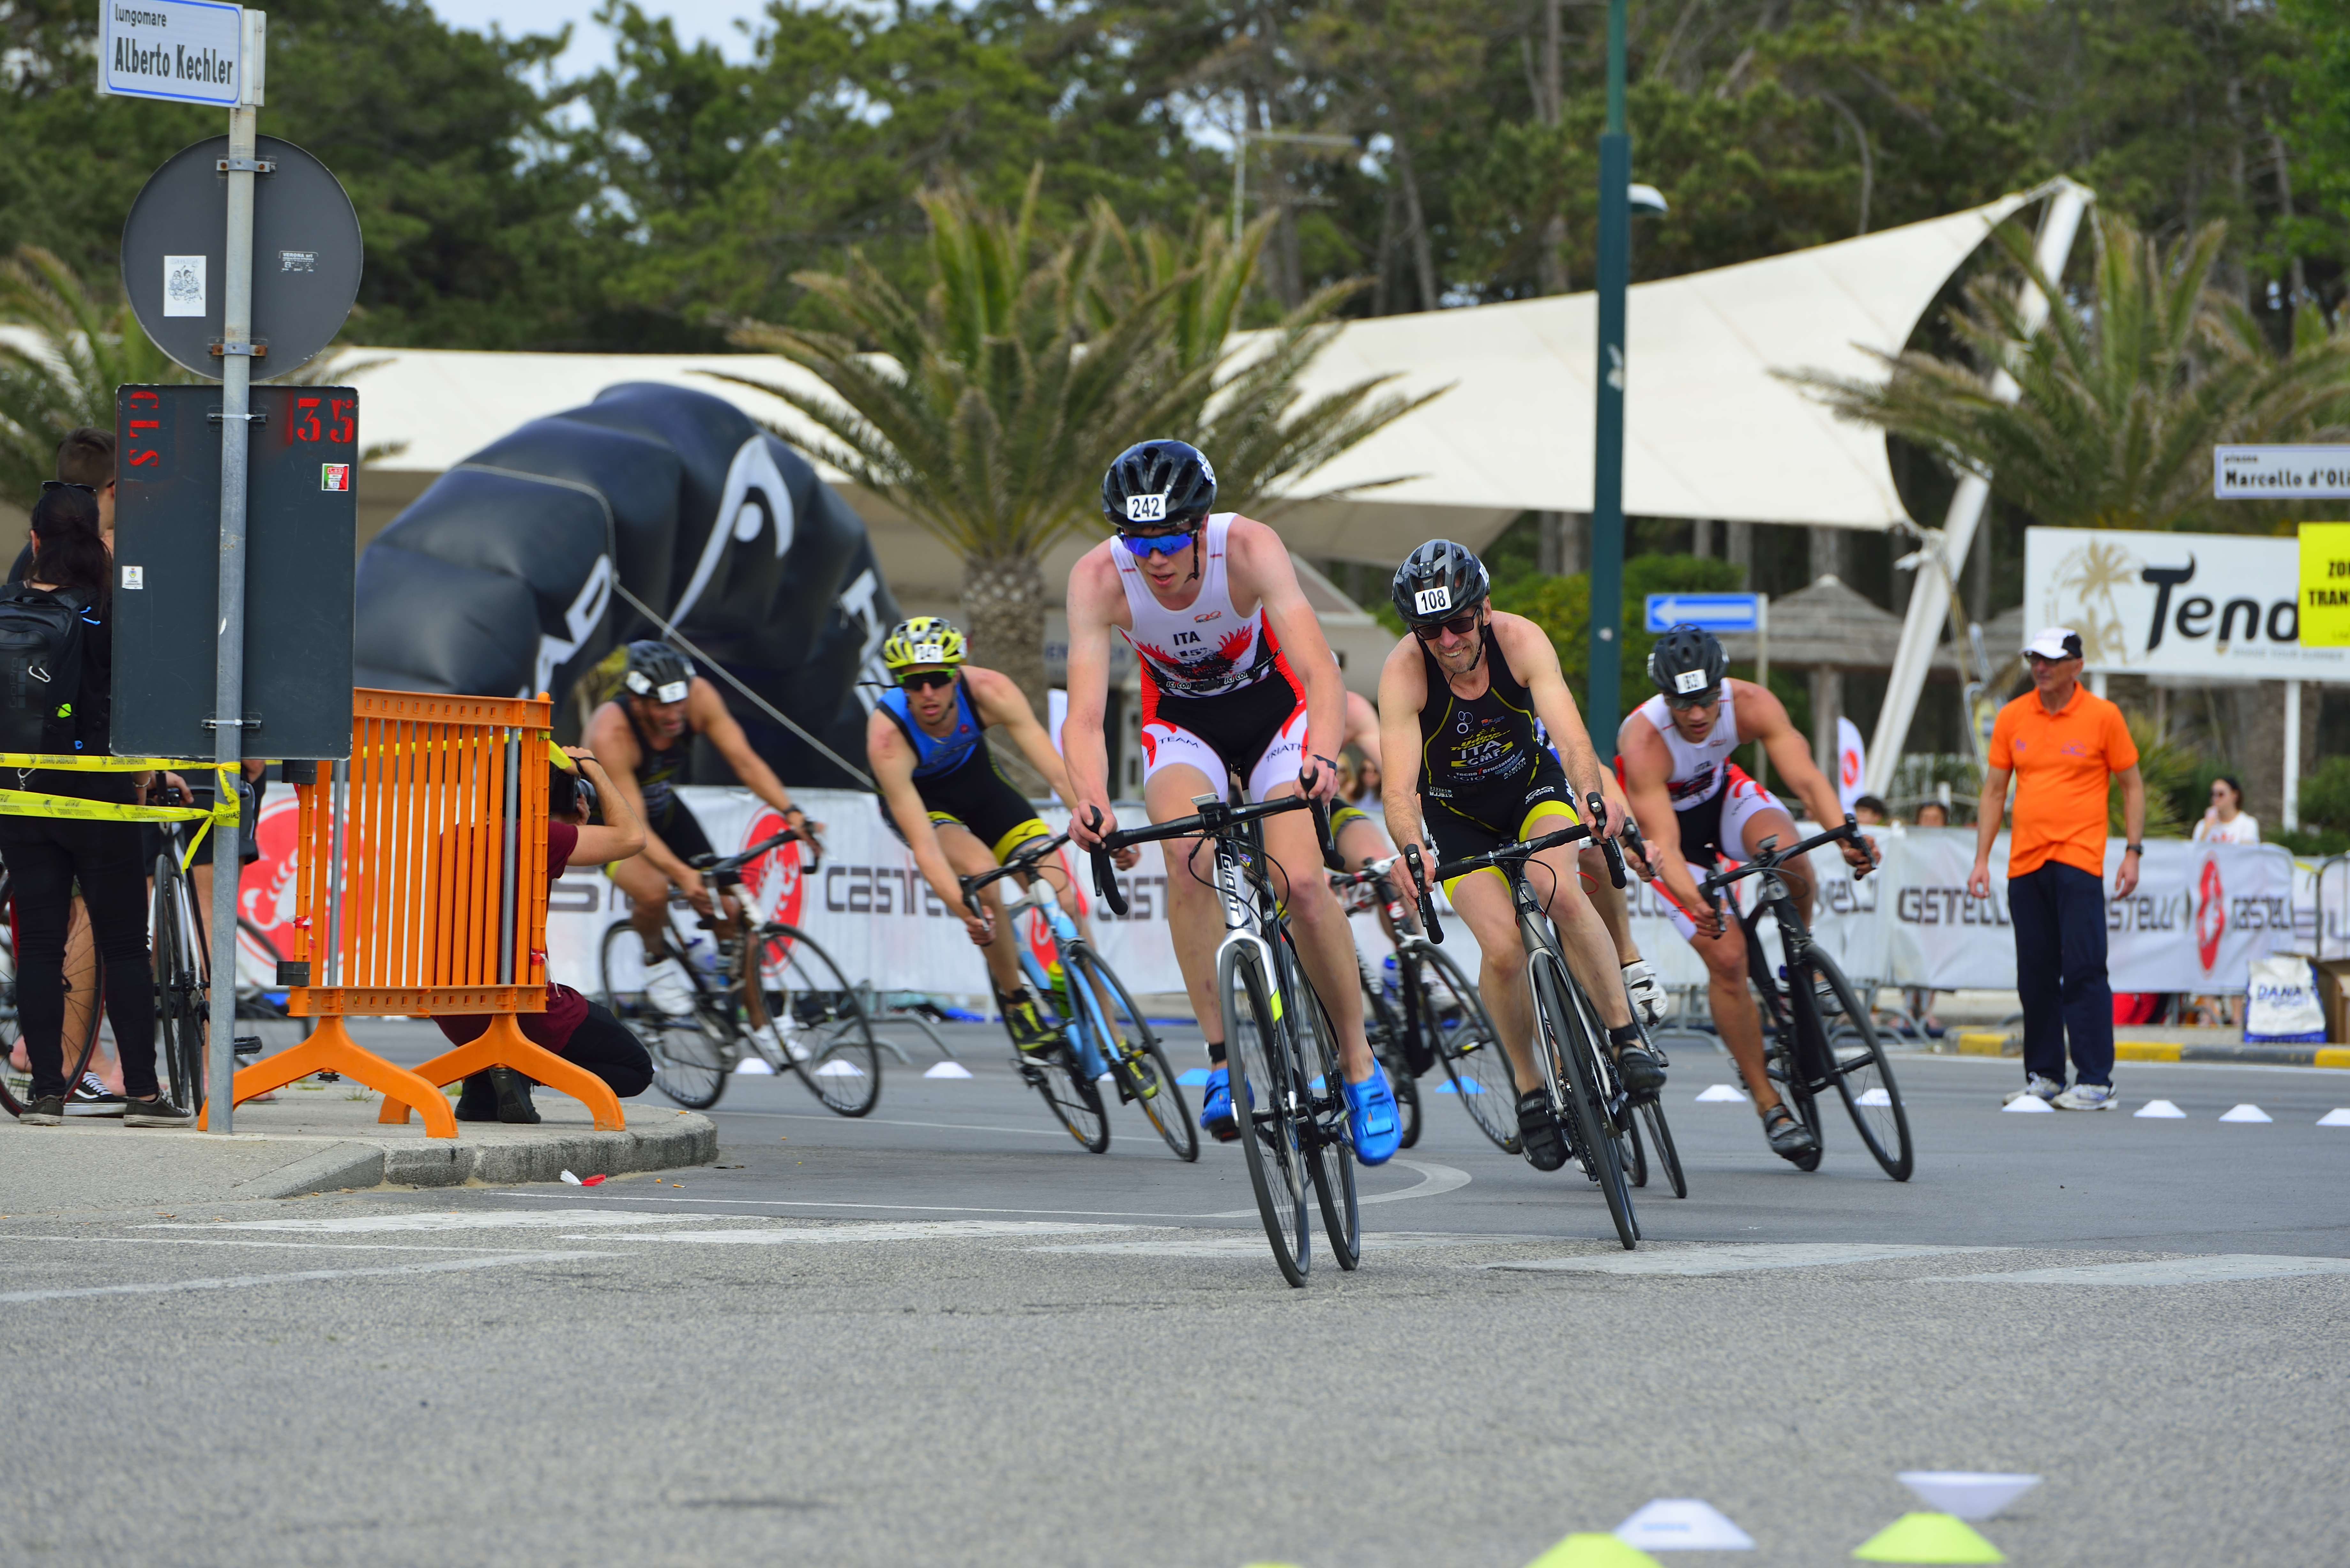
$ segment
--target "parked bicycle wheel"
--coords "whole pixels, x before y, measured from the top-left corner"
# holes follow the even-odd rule
[[[1080,948],[1067,955],[1071,994],[1084,1010],[1087,1029],[1098,1042],[1114,1075],[1173,1153],[1183,1161],[1196,1161],[1199,1154],[1198,1130],[1173,1072],[1154,1033],[1115,972],[1089,950]]]
[[[829,1109],[843,1116],[862,1117],[877,1104],[881,1085],[880,1054],[860,995],[848,982],[830,956],[806,932],[788,925],[768,924],[757,931],[761,991],[775,1033],[804,1084]]]
[[[1298,1000],[1296,1044],[1311,1099],[1311,1110],[1300,1132],[1305,1142],[1306,1162],[1335,1260],[1345,1272],[1357,1267],[1360,1254],[1359,1207],[1342,1077],[1334,1030],[1326,1009],[1305,975],[1290,935],[1284,928],[1277,938],[1286,970],[1293,978],[1292,997]]]
[[[1828,1037],[1819,1046],[1825,1063],[1864,1143],[1887,1174],[1897,1181],[1906,1181],[1914,1170],[1914,1153],[1905,1107],[1872,1020],[1855,990],[1830,955],[1814,947],[1806,961],[1836,999],[1841,1017],[1820,1019],[1814,991],[1811,1026]]]
[[[1621,1244],[1627,1251],[1637,1247],[1638,1230],[1616,1131],[1600,1099],[1592,1048],[1577,1009],[1571,1000],[1570,982],[1558,961],[1546,951],[1537,953],[1533,966],[1539,1025],[1536,1050],[1550,1050],[1558,1076],[1557,1088],[1566,1102],[1565,1124],[1588,1177],[1600,1186]]]
[[[1305,1284],[1311,1262],[1307,1211],[1309,1179],[1287,1108],[1291,1102],[1292,1064],[1271,1011],[1267,978],[1253,946],[1227,946],[1220,956],[1217,996],[1226,1026],[1230,1088],[1245,1161],[1272,1251],[1281,1272],[1294,1287]]]
[[[1446,1074],[1447,1085],[1437,1092],[1454,1094],[1477,1127],[1504,1153],[1521,1153],[1515,1110],[1517,1089],[1509,1060],[1478,992],[1448,954],[1423,948],[1411,960],[1418,971],[1423,1035]]]
[[[1417,1143],[1420,1131],[1420,1106],[1416,1081],[1407,1063],[1401,1025],[1395,1012],[1380,991],[1365,977],[1364,986],[1366,1035],[1388,1075],[1398,1106],[1400,1129],[1400,1148],[1409,1149]]]
[[[197,962],[202,942],[199,929],[181,903],[186,889],[169,857],[157,857],[152,906],[152,958],[157,993],[157,1049],[168,1094],[174,1103],[192,1113],[203,1109],[204,1085],[204,1022],[207,1002]],[[78,1081],[78,1069],[68,1082]]]

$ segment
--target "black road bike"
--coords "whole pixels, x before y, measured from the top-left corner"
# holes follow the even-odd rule
[[[1814,944],[1781,868],[1822,846],[1863,839],[1857,823],[1848,816],[1844,824],[1779,851],[1774,836],[1763,839],[1755,858],[1736,868],[1704,877],[1700,891],[1721,914],[1721,890],[1744,877],[1760,877],[1752,907],[1741,916],[1752,984],[1759,998],[1766,1039],[1765,1069],[1793,1115],[1814,1134],[1815,1147],[1799,1165],[1815,1171],[1825,1142],[1817,1101],[1832,1088],[1842,1099],[1864,1144],[1889,1178],[1906,1181],[1914,1170],[1914,1150],[1906,1109],[1868,1008],[1831,955]],[[1769,962],[1757,926],[1766,912],[1777,924],[1784,962],[1776,969]]]

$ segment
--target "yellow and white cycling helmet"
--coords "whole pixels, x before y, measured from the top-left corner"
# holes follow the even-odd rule
[[[883,661],[893,679],[901,679],[907,670],[918,667],[935,666],[953,669],[961,666],[966,659],[966,640],[960,629],[943,617],[916,617],[896,625],[882,644],[881,654]]]

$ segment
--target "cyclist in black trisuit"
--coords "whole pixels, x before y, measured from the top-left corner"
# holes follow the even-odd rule
[[[1385,661],[1380,688],[1385,812],[1396,844],[1419,846],[1428,865],[1482,853],[1578,823],[1577,799],[1615,794],[1589,740],[1546,633],[1524,618],[1490,610],[1487,571],[1471,551],[1440,539],[1416,549],[1394,576],[1393,600],[1410,631]],[[1444,890],[1482,951],[1481,992],[1513,1067],[1523,1147],[1538,1169],[1557,1169],[1566,1161],[1565,1141],[1532,1054],[1534,1011],[1515,910],[1503,875],[1489,868],[1451,879]],[[1640,1041],[1610,934],[1582,888],[1576,848],[1546,851],[1527,863],[1532,887],[1556,927],[1567,964],[1600,1017],[1628,1092],[1655,1095],[1664,1085],[1663,1066]],[[1606,837],[1618,833],[1627,815],[1619,797],[1594,829]]]
[[[585,743],[607,766],[617,791],[649,830],[643,852],[605,869],[631,901],[631,921],[646,946],[646,999],[663,1013],[682,1017],[693,1012],[693,990],[664,941],[670,887],[675,885],[701,915],[719,920],[719,940],[731,937],[724,911],[714,909],[702,876],[688,861],[714,851],[701,826],[675,790],[687,775],[693,736],[705,736],[733,769],[737,779],[812,845],[821,826],[808,822],[768,764],[755,753],[712,681],[699,676],[684,655],[662,642],[641,639],[629,645],[622,694],[598,707],[587,727]]]

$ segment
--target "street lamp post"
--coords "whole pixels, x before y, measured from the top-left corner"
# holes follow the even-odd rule
[[[1585,718],[1592,738],[1603,755],[1611,754],[1619,715],[1624,545],[1623,479],[1626,314],[1629,261],[1631,145],[1626,127],[1626,66],[1627,0],[1608,0],[1606,131],[1600,139],[1597,245],[1597,343],[1595,483],[1589,599],[1589,685]]]
[[[1253,130],[1243,126],[1238,132],[1234,156],[1232,213],[1232,238],[1236,246],[1241,241],[1244,231],[1245,176],[1250,142],[1278,142],[1336,153],[1356,151],[1357,142],[1350,137],[1327,134]]]

